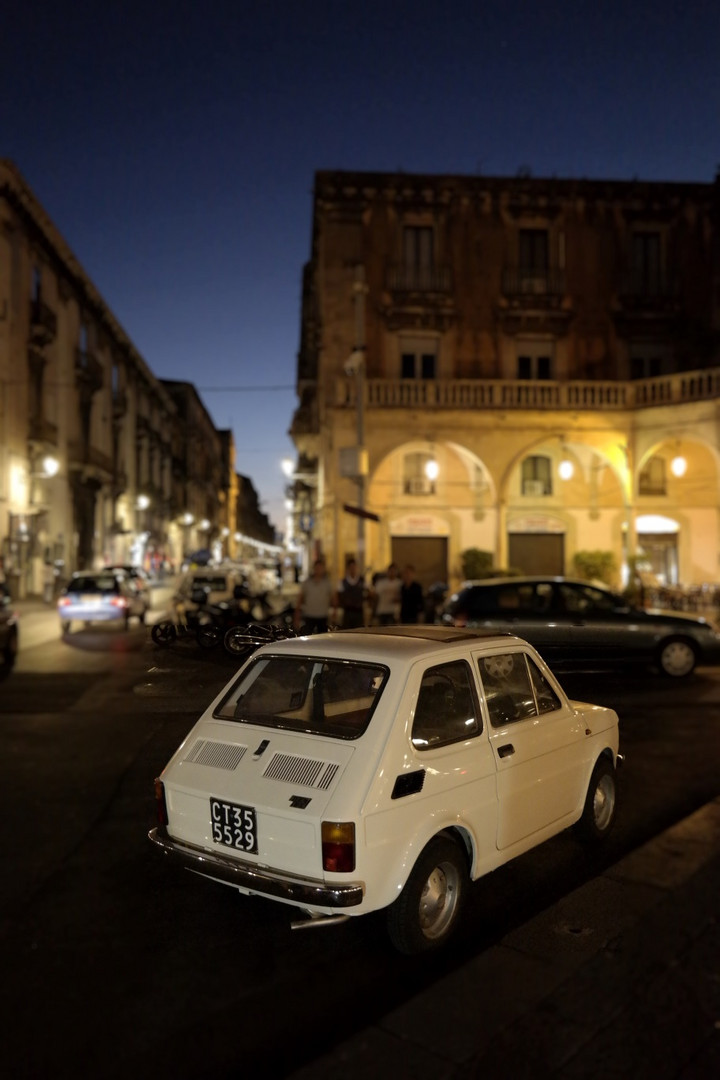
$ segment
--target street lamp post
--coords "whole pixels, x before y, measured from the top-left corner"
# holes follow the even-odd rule
[[[360,575],[364,574],[366,557],[365,546],[365,459],[364,404],[366,373],[365,318],[365,299],[367,288],[364,278],[364,269],[362,265],[357,265],[355,271],[353,292],[355,323],[355,345],[346,367],[346,371],[354,375],[356,382],[357,448],[356,476],[357,492],[357,505],[360,512],[357,517],[357,562]]]

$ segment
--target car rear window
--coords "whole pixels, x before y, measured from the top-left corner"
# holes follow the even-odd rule
[[[317,657],[262,655],[256,658],[233,686],[213,714],[218,718],[256,725],[294,730],[345,739],[355,739],[365,731],[387,679],[388,669],[382,665],[323,659]]]
[[[119,584],[117,578],[112,575],[95,575],[79,578],[73,578],[69,583],[67,589],[68,593],[94,593],[117,592],[119,589]]]

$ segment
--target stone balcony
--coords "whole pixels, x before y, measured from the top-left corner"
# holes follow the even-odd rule
[[[720,398],[720,367],[634,381],[581,380],[562,382],[539,380],[486,380],[482,379],[434,380],[367,379],[364,384],[364,404],[366,408],[419,408],[525,410],[630,410],[695,402]],[[334,407],[356,408],[357,381],[353,378],[340,378],[335,382]]]

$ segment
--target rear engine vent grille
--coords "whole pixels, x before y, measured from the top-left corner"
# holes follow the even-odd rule
[[[297,784],[322,790],[328,790],[340,767],[335,763],[328,763],[316,760],[301,758],[286,754],[279,753],[274,755],[264,773],[266,778]]]
[[[205,740],[198,740],[185,757],[185,761],[231,771],[235,769],[247,751],[247,747]]]

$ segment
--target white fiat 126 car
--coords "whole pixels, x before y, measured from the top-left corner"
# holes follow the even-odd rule
[[[163,851],[193,871],[251,894],[272,898],[303,910],[298,926],[310,920],[333,921],[385,908],[391,941],[402,952],[415,954],[441,945],[455,928],[469,883],[572,825],[589,841],[607,835],[615,818],[619,734],[617,714],[610,708],[569,701],[545,663],[528,643],[513,636],[422,624],[348,631],[291,639],[263,646],[249,659],[200,718],[156,782],[158,823],[149,836]]]

